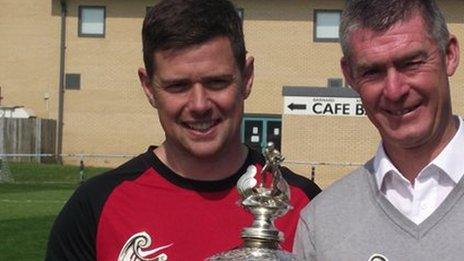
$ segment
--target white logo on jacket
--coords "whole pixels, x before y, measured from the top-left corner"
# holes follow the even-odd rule
[[[367,260],[370,261],[388,261],[388,260],[384,255],[378,254],[374,254]]]
[[[151,238],[149,234],[144,231],[132,235],[127,241],[121,250],[117,261],[164,261],[168,260],[168,256],[164,253],[156,253],[160,251],[169,247],[173,245],[173,243],[148,250],[151,244]],[[156,254],[156,256],[152,256]]]

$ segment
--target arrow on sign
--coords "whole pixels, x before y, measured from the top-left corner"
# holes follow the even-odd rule
[[[292,103],[288,105],[288,108],[293,111],[294,110],[306,110],[306,104],[296,104]]]

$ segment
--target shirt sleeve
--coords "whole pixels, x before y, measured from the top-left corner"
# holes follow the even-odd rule
[[[47,248],[45,260],[49,261],[62,260],[78,260],[82,261],[89,260],[96,260],[96,222],[97,216],[94,212],[90,201],[81,195],[84,194],[78,189],[65,205],[57,217],[52,227],[49,238]]]
[[[311,237],[309,226],[303,218],[300,218],[297,227],[293,248],[293,253],[301,260],[308,260],[313,261],[317,260],[316,255],[316,249]]]

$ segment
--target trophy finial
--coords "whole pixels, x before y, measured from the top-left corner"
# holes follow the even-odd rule
[[[279,243],[283,241],[284,237],[283,233],[274,226],[274,219],[285,214],[291,208],[290,201],[290,189],[281,172],[280,167],[284,159],[282,155],[275,147],[274,142],[269,142],[263,150],[263,154],[266,162],[257,177],[258,171],[257,167],[253,165],[249,166],[245,174],[241,176],[237,183],[237,189],[242,198],[241,205],[254,216],[254,220],[251,226],[242,230],[243,247],[213,256],[210,260],[293,260],[297,260],[293,255],[287,252],[279,250]]]
[[[290,193],[289,186],[283,178],[280,169],[281,164],[284,158],[280,152],[275,147],[274,143],[269,142],[263,150],[265,160],[265,164],[260,172],[259,178],[256,178],[257,170],[256,166],[250,166],[247,171],[239,180],[237,184],[237,188],[242,197],[242,205],[256,217],[251,227],[245,228],[242,232],[242,236],[245,245],[254,246],[257,244],[267,244],[273,248],[277,248],[279,242],[283,240],[283,234],[274,227],[274,219],[284,214],[291,208],[290,203]]]
[[[285,212],[290,206],[290,191],[287,182],[283,179],[280,167],[284,159],[281,153],[275,148],[274,143],[269,142],[267,146],[262,150],[265,158],[265,164],[260,172],[260,178],[256,179],[257,169],[256,167],[252,165],[248,167],[247,171],[238,181],[237,188],[242,198],[242,204],[245,208],[256,207],[273,207],[280,206],[279,209],[285,209]]]

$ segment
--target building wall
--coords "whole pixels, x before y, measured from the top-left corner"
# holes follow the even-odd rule
[[[33,109],[36,114],[44,118],[56,118],[57,92],[59,71],[60,17],[55,12],[52,1],[30,1],[0,0],[0,84],[3,98],[1,102],[1,106],[26,106]]]
[[[464,71],[464,63],[462,59],[464,58],[464,6],[462,1],[458,0],[454,0],[446,1],[443,0],[438,2],[444,13],[447,21],[449,31],[457,37],[461,47],[460,50],[461,62],[454,76],[450,80],[451,91],[451,95],[453,103],[453,111],[458,114],[464,115]]]
[[[251,96],[247,103],[247,112],[256,113],[282,113],[282,86],[326,86],[328,78],[343,78],[339,65],[339,59],[341,52],[338,43],[313,43],[313,9],[342,9],[344,1],[302,0],[281,1],[277,0],[263,1],[236,1],[237,5],[243,7],[245,20],[244,27],[248,52],[255,57],[255,82]]]
[[[143,65],[141,39],[141,25],[146,11],[146,7],[152,5],[152,1],[128,1],[123,0],[89,1],[68,0],[66,72],[81,74],[81,90],[67,90],[65,96],[65,111],[63,143],[63,153],[117,154],[137,154],[143,152],[149,144],[159,145],[163,139],[163,133],[158,123],[156,112],[149,104],[140,86],[136,70]],[[91,5],[106,6],[106,30],[104,38],[78,36],[78,5]],[[102,157],[87,160],[89,164],[98,165],[114,165],[128,159]],[[71,157],[68,161],[77,160]]]
[[[146,8],[157,2],[145,0],[67,0],[66,37],[66,73],[81,73],[81,90],[65,90],[64,109],[63,153],[114,154],[137,154],[145,150],[148,144],[160,145],[164,137],[156,112],[148,103],[138,82],[137,69],[143,65],[140,31]],[[341,51],[338,43],[313,42],[313,23],[314,9],[342,9],[344,0],[234,0],[235,4],[244,9],[244,29],[249,54],[255,56],[255,80],[252,92],[246,104],[246,112],[260,114],[283,114],[282,86],[308,86],[325,88],[328,78],[342,78],[339,62]],[[28,1],[0,0],[0,38],[9,40],[0,42],[0,84],[4,98],[2,105],[21,105],[32,108],[39,117],[56,119],[59,69],[60,37],[60,0]],[[317,116],[282,115],[282,149],[288,165],[301,174],[309,175],[312,166],[316,166],[316,181],[325,186],[355,167],[346,165],[355,165],[369,159],[374,152],[379,141],[378,134],[365,117]],[[106,6],[106,34],[104,38],[78,37],[78,5],[91,5]],[[440,4],[448,21],[450,30],[464,43],[464,6],[460,0],[440,0]],[[451,81],[454,112],[464,114],[463,84],[464,78],[463,64]],[[128,159],[106,157],[86,158],[86,164],[114,166]],[[75,163],[80,159],[75,157],[65,157],[66,163]]]

